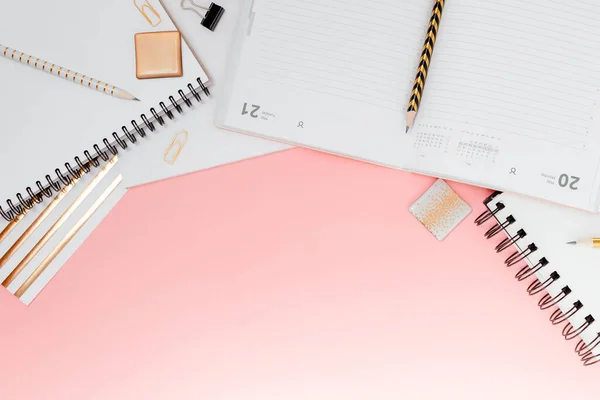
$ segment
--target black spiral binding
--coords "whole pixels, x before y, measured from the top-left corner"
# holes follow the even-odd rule
[[[553,325],[557,325],[567,322],[563,329],[562,334],[566,340],[571,340],[579,336],[589,329],[596,320],[592,315],[587,315],[581,325],[575,327],[567,320],[584,310],[584,304],[577,299],[569,310],[564,313],[559,307],[550,315],[550,320]],[[511,267],[522,262],[527,258],[531,260],[538,250],[536,244],[532,242],[525,246],[517,246],[519,242],[527,238],[527,232],[521,228],[515,235],[504,238],[494,249],[499,253],[504,251],[515,245],[519,249],[506,258],[505,265]],[[475,224],[479,226],[492,219],[496,221],[494,225],[486,231],[485,238],[490,239],[517,221],[511,214],[503,220],[498,219],[497,213],[506,207],[502,202],[498,202],[493,210],[488,206],[494,198],[501,194],[501,192],[495,192],[483,202],[489,208],[475,219]],[[584,366],[588,366],[600,363],[600,356],[592,353],[600,344],[600,331],[595,339],[587,344],[581,339],[575,348],[575,352],[580,356]],[[538,302],[540,309],[545,310],[555,307],[567,298],[573,292],[568,285],[563,287],[558,295],[552,296],[547,292]],[[528,285],[527,292],[532,296],[541,293],[560,280],[560,275],[554,270],[544,282],[536,278]],[[515,277],[518,281],[522,281],[535,275],[538,271],[552,264],[543,256],[531,267],[527,263],[516,273]]]
[[[90,172],[92,167],[97,169],[101,164],[99,160],[109,161],[109,153],[116,156],[120,149],[128,149],[128,142],[132,144],[137,142],[137,136],[144,139],[147,135],[145,128],[154,133],[157,124],[161,126],[165,124],[165,118],[172,120],[176,118],[174,111],[179,114],[183,113],[183,106],[193,107],[192,98],[199,102],[203,101],[200,93],[210,97],[210,92],[201,79],[197,77],[197,88],[191,83],[187,84],[188,93],[178,89],[177,96],[168,96],[168,105],[163,102],[159,103],[160,110],[157,111],[154,107],[149,110],[151,116],[141,115],[141,122],[132,119],[130,129],[126,126],[121,127],[122,134],[112,133],[111,138],[103,138],[102,145],[94,144],[91,151],[85,150],[82,157],[76,156],[73,163],[68,162],[64,164],[66,171],[57,168],[50,174],[45,175],[44,179],[36,181],[34,190],[30,187],[26,188],[27,198],[20,193],[15,196],[18,201],[18,205],[9,198],[6,202],[6,209],[0,208],[0,216],[6,220],[11,221],[31,208],[36,204],[42,203],[45,198],[51,198],[54,192],[60,191],[63,186],[67,186],[71,183],[73,178],[80,178],[82,174]]]

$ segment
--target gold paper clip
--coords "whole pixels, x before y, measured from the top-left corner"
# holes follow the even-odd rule
[[[164,161],[170,164],[174,164],[178,158],[181,151],[187,142],[188,138],[188,132],[184,130],[177,133],[173,139],[173,140],[169,146],[165,151],[164,156]]]
[[[148,21],[152,27],[158,26],[162,21],[161,17],[153,6],[146,0],[133,0],[133,2],[136,7],[144,17]]]

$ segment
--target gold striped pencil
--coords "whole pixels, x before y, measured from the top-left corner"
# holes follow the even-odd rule
[[[407,134],[413,124],[417,114],[422,96],[433,51],[443,11],[445,0],[435,0],[429,25],[418,69],[410,99],[407,111],[406,120],[406,132]]]
[[[0,44],[0,54],[7,58],[30,66],[66,80],[71,81],[111,96],[127,100],[131,100],[140,101],[136,97],[124,90],[99,80],[65,68],[63,67],[24,53]]]

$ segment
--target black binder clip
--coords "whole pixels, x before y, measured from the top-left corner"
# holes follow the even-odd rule
[[[190,4],[189,7],[185,5],[186,0],[181,0],[180,7],[185,10],[192,11],[201,17],[202,19],[201,25],[212,31],[214,31],[221,18],[224,13],[224,8],[212,2],[208,8],[197,4],[193,0],[189,0]]]

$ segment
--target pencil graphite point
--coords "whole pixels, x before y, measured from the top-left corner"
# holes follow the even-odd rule
[[[412,127],[413,126],[416,115],[416,111],[408,111],[406,115],[406,133],[410,132],[409,131]]]
[[[569,245],[575,245],[578,243],[575,241],[570,241],[565,244]]]

